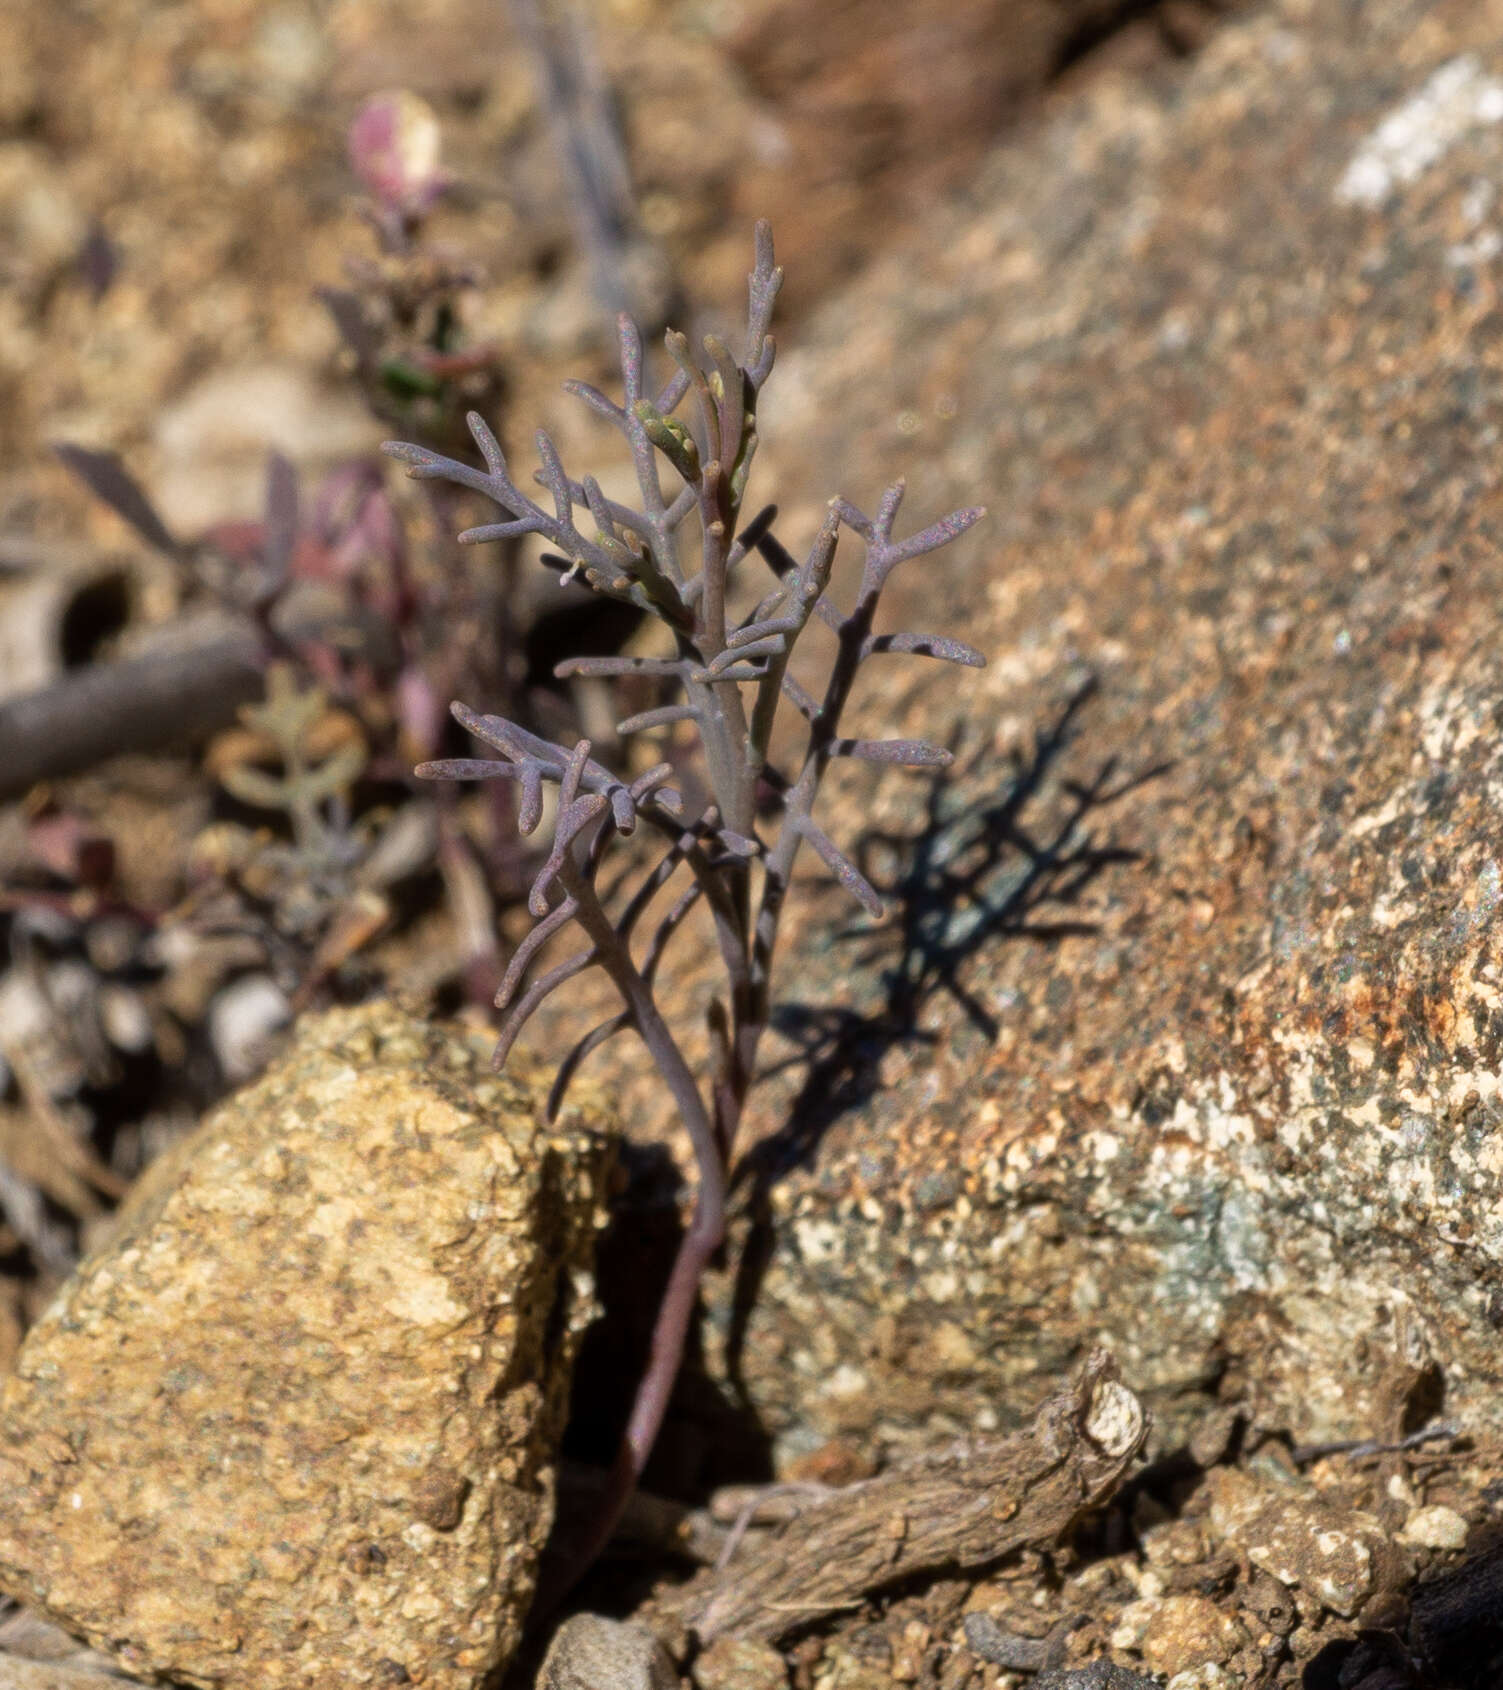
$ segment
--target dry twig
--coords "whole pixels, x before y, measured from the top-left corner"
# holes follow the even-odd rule
[[[1057,1543],[1084,1514],[1108,1501],[1146,1442],[1150,1418],[1135,1395],[1119,1382],[1115,1359],[1100,1350],[1089,1358],[1076,1380],[1045,1402],[1024,1429],[1007,1437],[960,1441],[835,1492],[805,1509],[780,1530],[746,1546],[726,1567],[698,1576],[671,1599],[672,1613],[704,1642],[728,1633],[774,1641],[834,1613],[858,1604],[873,1592],[919,1575],[977,1568],[1024,1549],[1045,1549]]]

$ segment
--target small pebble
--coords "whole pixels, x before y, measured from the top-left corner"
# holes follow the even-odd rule
[[[1419,1507],[1409,1514],[1400,1536],[1402,1541],[1415,1547],[1443,1550],[1458,1550],[1464,1548],[1468,1537],[1468,1524],[1461,1515],[1449,1507],[1437,1504]]]
[[[216,996],[209,1011],[209,1033],[213,1051],[226,1078],[235,1084],[250,1079],[260,1071],[267,1054],[270,1035],[287,1023],[291,1014],[289,1000],[269,976],[252,973],[232,983]]]

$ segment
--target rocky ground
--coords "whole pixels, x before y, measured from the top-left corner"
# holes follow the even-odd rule
[[[817,37],[797,7],[607,6],[590,28],[634,185],[635,218],[610,273],[649,319],[691,298],[710,324],[741,291],[752,215],[772,216],[791,287],[757,468],[798,551],[836,490],[866,505],[901,471],[914,526],[979,497],[992,516],[898,593],[897,621],[964,635],[992,658],[976,685],[924,678],[865,694],[863,728],[954,743],[946,780],[842,774],[824,812],[895,909],[874,928],[807,870],[727,1270],[717,1278],[646,1511],[582,1598],[648,1620],[702,1689],[865,1686],[1480,1688],[1498,1676],[1500,1260],[1495,675],[1500,431],[1496,183],[1503,160],[1503,9],[1282,0],[1242,12],[1040,5],[832,9]],[[561,639],[629,640],[630,629],[552,625],[521,578],[458,562],[439,536],[458,514],[341,467],[396,426],[437,436],[475,398],[520,440],[538,420],[610,489],[608,447],[555,393],[564,372],[609,382],[608,295],[526,44],[579,68],[579,39],[525,8],[252,7],[20,8],[0,88],[0,362],[12,379],[1,495],[0,921],[1,1362],[146,1165],[230,1085],[257,1073],[290,1018],[331,1001],[394,994],[425,1015],[483,1001],[520,923],[522,866],[488,812],[420,798],[404,774],[450,685],[505,690],[543,726],[600,722],[600,697],[541,684]],[[997,1564],[940,1561],[783,1629],[749,1625],[698,1652],[665,1580],[722,1551],[747,1483],[874,1485],[944,1444],[1016,1436],[1100,1345],[1151,1418],[1142,1466]],[[569,1456],[587,1465],[608,1450],[655,1251],[672,1242],[672,1128],[653,1077],[623,1044],[598,1060],[632,1138],[601,1286],[611,1319],[585,1348]],[[410,253],[379,255],[342,142],[357,101],[398,82],[430,102],[455,179]],[[138,755],[64,777],[62,752],[114,717],[55,688],[188,651],[202,709],[145,711]],[[821,1495],[745,1497],[748,1535],[721,1577],[818,1539]],[[297,592],[275,597],[287,665],[272,679],[245,623],[282,527]],[[93,461],[48,456],[55,440],[122,454],[167,530],[156,533]],[[611,110],[585,73],[571,111],[608,160]],[[318,298],[340,287],[380,330],[368,356]],[[708,977],[690,962],[669,975],[674,1001],[697,1013]],[[589,1006],[589,990],[531,1039],[546,1057]],[[284,453],[303,484],[297,524],[277,468]]]

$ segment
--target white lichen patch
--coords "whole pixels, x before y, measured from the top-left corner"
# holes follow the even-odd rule
[[[1503,121],[1503,82],[1485,72],[1478,58],[1466,53],[1440,66],[1420,88],[1389,113],[1358,149],[1335,187],[1337,201],[1375,209],[1399,189],[1417,180],[1473,129]]]

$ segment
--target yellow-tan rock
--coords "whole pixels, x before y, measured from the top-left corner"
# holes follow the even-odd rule
[[[486,1042],[378,1007],[333,1012],[308,1022],[276,1068],[220,1108],[136,1192],[112,1241],[84,1265],[30,1335],[0,1401],[0,1585],[138,1673],[161,1673],[195,1685],[259,1687],[420,1683],[430,1690],[474,1686],[515,1647],[552,1509],[552,1467],[576,1336],[594,1307],[589,1277],[599,1184],[607,1155],[600,1112],[577,1108],[561,1130],[544,1129],[531,1076],[488,1074]]]

